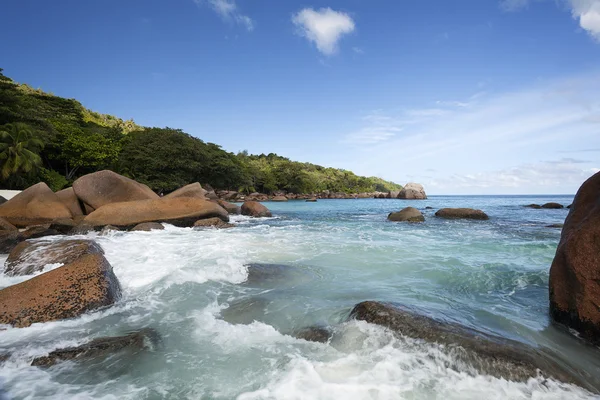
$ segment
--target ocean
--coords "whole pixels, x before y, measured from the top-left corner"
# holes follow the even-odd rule
[[[398,399],[597,399],[585,389],[539,376],[521,383],[478,374],[456,362],[436,345],[395,335],[382,327],[347,318],[355,304],[367,300],[394,302],[414,308],[432,317],[553,351],[574,373],[597,385],[600,378],[600,351],[550,323],[548,312],[548,273],[560,236],[560,229],[546,226],[564,222],[568,209],[530,209],[522,206],[532,203],[558,202],[568,206],[574,196],[434,196],[422,201],[383,199],[292,201],[284,203],[263,203],[274,213],[274,218],[254,219],[242,216],[231,217],[237,228],[197,230],[169,226],[163,231],[99,234],[88,234],[102,246],[123,288],[123,299],[113,307],[77,318],[0,331],[0,350],[12,352],[11,358],[0,367],[0,384],[9,399]],[[49,368],[31,367],[31,359],[57,349],[82,344],[93,338],[121,335],[147,327],[155,329],[163,338],[159,347],[137,354],[115,354],[110,357],[79,362],[65,362]],[[445,207],[469,207],[481,209],[491,217],[488,221],[445,220],[434,217],[435,210]],[[294,331],[314,325],[330,327],[335,333],[329,343],[314,343],[293,337]],[[426,221],[418,224],[387,222],[387,214],[411,205],[423,211]],[[268,272],[248,282],[248,264],[276,264]],[[0,287],[6,287],[31,277],[1,277]]]

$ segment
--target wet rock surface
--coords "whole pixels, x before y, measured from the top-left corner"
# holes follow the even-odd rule
[[[32,361],[31,365],[39,367],[49,367],[63,361],[77,361],[86,360],[103,357],[104,358],[119,352],[128,351],[134,354],[146,350],[154,350],[160,346],[161,338],[158,332],[150,328],[146,328],[123,336],[113,337],[108,337],[95,339],[81,346],[56,350],[50,353],[46,356],[38,357]]]
[[[397,212],[390,213],[387,218],[389,221],[398,222],[421,222],[425,221],[425,219],[421,212],[417,209],[413,207],[407,207]]]
[[[333,335],[333,332],[330,328],[321,326],[310,326],[312,327],[307,327],[294,332],[293,336],[299,339],[302,339],[308,341],[322,343],[327,343]]]
[[[241,207],[241,211],[242,215],[245,215],[255,217],[272,217],[272,213],[268,209],[267,207],[256,201],[245,201]]]
[[[563,209],[564,207],[564,206],[558,203],[552,202],[544,204],[540,207],[543,209]]]
[[[164,230],[164,226],[160,223],[154,222],[145,222],[147,223],[142,223],[137,225],[133,227],[130,231],[144,231],[148,232],[154,230]]]
[[[223,229],[232,228],[236,225],[225,222],[219,218],[209,218],[207,219],[202,219],[195,222],[193,226],[196,228],[211,228]]]
[[[487,220],[489,219],[488,215],[481,210],[474,209],[468,208],[444,208],[437,211],[434,216],[447,219],[462,219],[483,220]]]

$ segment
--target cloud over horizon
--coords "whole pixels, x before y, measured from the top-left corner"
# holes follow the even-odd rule
[[[338,49],[338,43],[343,35],[351,33],[355,30],[355,24],[353,20],[347,13],[335,11],[330,8],[322,8],[318,10],[310,8],[305,8],[292,16],[292,22],[299,28],[299,34],[315,44],[318,50],[325,55],[330,56],[336,53]]]

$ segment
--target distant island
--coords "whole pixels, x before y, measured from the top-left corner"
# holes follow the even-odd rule
[[[109,169],[147,185],[157,193],[168,193],[191,182],[200,182],[216,189],[233,190],[247,194],[258,192],[269,194],[280,192],[301,194],[325,192],[354,193],[399,191],[403,186],[379,178],[358,176],[350,171],[294,161],[276,154],[251,155],[244,151],[236,154],[225,151],[219,145],[205,142],[178,129],[170,128],[143,127],[130,120],[123,120],[112,115],[100,114],[87,109],[76,100],[63,98],[16,82],[4,75],[0,68],[0,132],[1,186],[6,189],[23,189],[41,181],[55,191],[65,188],[80,176],[101,170]]]

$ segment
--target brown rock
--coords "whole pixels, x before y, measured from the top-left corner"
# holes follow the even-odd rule
[[[72,187],[69,188],[56,192],[56,195],[59,199],[70,211],[73,216],[78,216],[83,215],[83,211],[78,197],[76,196],[74,191]]]
[[[283,196],[284,195],[280,195],[278,196],[274,196],[271,201],[278,202],[286,202],[288,201],[287,197]]]
[[[76,317],[86,312],[110,305],[119,299],[121,295],[120,285],[107,260],[100,254],[86,254],[71,263],[35,277],[24,282],[0,290],[0,323],[12,325],[16,327],[26,327],[34,323]]]
[[[323,343],[327,343],[332,336],[333,336],[333,332],[329,328],[325,327],[317,326],[310,327],[304,328],[295,333],[294,337],[308,341],[315,342]]]
[[[104,170],[79,177],[73,184],[73,189],[77,197],[86,204],[96,209],[108,204],[134,201],[154,199],[159,199],[159,196],[155,193],[147,186],[108,170]]]
[[[133,227],[130,231],[146,231],[146,232],[154,230],[164,230],[164,226],[160,223],[154,222],[145,222],[147,223],[142,223],[137,225]]]
[[[241,207],[235,204],[226,201],[221,199],[217,199],[219,200],[210,200],[215,202],[218,204],[223,208],[230,214],[234,215],[238,215],[241,214]]]
[[[95,208],[83,202],[84,210],[85,215],[88,215],[95,211]]]
[[[72,232],[74,228],[80,225],[74,219],[68,218],[61,219],[55,220],[49,225],[49,229],[55,230],[61,234],[68,234]]]
[[[437,217],[449,219],[463,219],[486,220],[490,218],[483,211],[474,209],[466,208],[445,208],[438,210],[435,214]]]
[[[41,182],[28,188],[0,206],[0,217],[5,217],[6,220],[17,227],[24,227],[34,225],[49,223],[53,220],[63,218],[71,218],[72,216],[68,208],[62,203],[54,192],[44,183]]]
[[[568,383],[585,384],[577,377],[572,375],[568,369],[562,367],[538,349],[534,349],[522,343],[483,333],[454,323],[442,322],[426,316],[418,314],[411,310],[395,304],[366,301],[355,306],[351,313],[352,318],[383,326],[402,336],[425,341],[442,345],[439,350],[452,354],[452,358],[458,361],[448,367],[470,373],[468,369],[464,371],[464,365],[470,365],[481,374],[489,375],[513,381],[526,381],[530,378],[537,376],[540,371],[544,376],[554,378]]]
[[[18,231],[18,228],[11,224],[4,218],[0,217],[0,231]]]
[[[22,234],[18,231],[0,231],[0,254],[6,254],[10,252],[17,244],[21,242],[25,239]]]
[[[397,196],[397,198],[402,199],[427,199],[426,194],[422,185],[417,183],[407,183],[400,191]]]
[[[425,219],[421,212],[417,209],[413,207],[407,207],[398,212],[393,212],[388,215],[388,220],[396,222],[423,222]]]
[[[58,235],[61,233],[56,230],[51,228],[51,224],[46,224],[44,225],[38,225],[29,227],[25,230],[21,232],[21,234],[24,240],[30,239],[41,238],[41,237]]]
[[[242,216],[245,215],[255,217],[272,217],[271,212],[263,205],[255,201],[245,201],[241,207]]]
[[[558,203],[550,202],[551,203],[547,203],[541,206],[541,208],[546,209],[563,209],[564,207],[564,206]]]
[[[112,233],[121,231],[121,229],[112,225],[107,225],[103,227],[102,228],[99,233],[102,236],[104,236]]]
[[[550,311],[552,318],[556,321],[578,331],[582,337],[596,344],[600,344],[600,173],[596,173],[583,184],[577,193],[568,215],[565,220],[555,257],[551,265],[549,279]]]
[[[235,225],[225,222],[219,218],[215,217],[212,218],[204,219],[199,220],[194,223],[194,227],[212,227],[220,229],[229,228],[235,227]]]
[[[57,350],[52,352],[46,356],[35,358],[31,365],[39,367],[48,367],[63,361],[77,361],[109,356],[117,352],[126,350],[136,354],[146,349],[153,350],[160,344],[160,335],[152,329],[147,328],[137,332],[131,333],[124,336],[114,337],[98,338],[78,347],[73,347]]]
[[[523,206],[527,208],[537,209],[541,209],[542,207],[541,205],[537,204],[531,204]]]
[[[178,226],[191,226],[199,219],[217,217],[228,223],[229,219],[227,211],[218,205],[209,201],[188,197],[181,197],[177,198],[161,198],[154,200],[143,200],[132,202],[115,203],[106,205],[98,209],[84,219],[85,223],[95,226],[113,225],[119,227],[131,227],[144,222],[166,222]]]
[[[207,191],[203,189],[199,182],[193,183],[180,188],[171,193],[170,193],[163,197],[166,198],[191,197],[193,198],[206,199],[205,194],[206,196]]]
[[[401,191],[390,191],[386,196],[386,198],[393,199],[399,198],[398,197]]]
[[[53,242],[42,241],[34,242],[25,241],[18,244],[10,253],[4,265],[4,273],[9,276],[28,275],[42,270],[48,264],[55,264],[59,263],[66,264],[70,263],[85,254],[104,254],[103,250],[96,242],[88,240],[63,240],[65,241]]]
[[[205,199],[214,200],[218,200],[219,198],[217,194],[216,194],[214,190],[210,190],[212,191],[208,191],[205,196],[207,198]]]
[[[307,202],[317,202],[317,198],[310,198],[308,199],[304,200]]]

